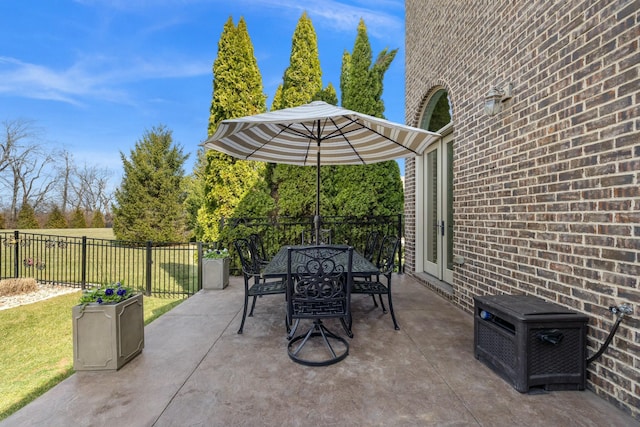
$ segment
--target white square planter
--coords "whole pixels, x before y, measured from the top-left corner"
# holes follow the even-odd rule
[[[97,304],[77,305],[72,308],[73,328],[74,370],[117,370],[140,353],[144,346],[144,327],[143,294],[138,294],[124,301],[114,304]]]
[[[210,290],[221,290],[228,286],[229,280],[229,276],[230,258],[215,259],[203,258],[203,289]]]

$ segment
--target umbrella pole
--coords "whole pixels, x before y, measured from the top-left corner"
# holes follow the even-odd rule
[[[316,245],[320,243],[320,230],[321,226],[320,207],[320,163],[321,158],[320,149],[321,138],[320,119],[317,122],[317,130],[318,134],[317,139],[317,157],[316,180],[316,214],[314,218],[315,238]]]

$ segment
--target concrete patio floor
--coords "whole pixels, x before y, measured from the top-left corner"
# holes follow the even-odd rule
[[[473,356],[473,318],[406,275],[394,276],[394,302],[401,331],[395,331],[390,316],[372,307],[371,299],[363,295],[353,296],[354,333],[349,355],[343,362],[327,367],[306,367],[292,362],[287,355],[284,325],[284,299],[280,296],[264,297],[259,300],[253,317],[247,319],[243,335],[236,334],[242,315],[242,279],[233,276],[229,287],[221,291],[201,291],[145,328],[145,348],[142,354],[117,372],[77,372],[36,400],[0,423],[2,426],[412,426],[636,426],[640,424],[625,413],[589,391],[557,391],[539,394],[520,394]]]

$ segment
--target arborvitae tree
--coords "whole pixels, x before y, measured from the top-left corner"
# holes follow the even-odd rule
[[[336,192],[335,203],[338,215],[390,215],[402,212],[404,199],[399,167],[395,160],[369,165],[335,167]],[[341,80],[341,97],[342,107],[384,119],[384,104],[382,100],[383,82],[384,75],[397,53],[397,49],[389,52],[385,49],[379,53],[375,64],[371,64],[372,54],[364,21],[361,20],[358,26],[357,35],[352,55],[345,51],[343,56]]]
[[[29,203],[24,203],[21,208],[18,214],[17,219],[17,228],[22,229],[36,229],[40,228],[36,218],[35,213],[33,209]]]
[[[314,101],[318,100],[323,101],[329,104],[334,105],[338,105],[337,93],[335,89],[331,83],[329,83],[326,88],[317,93],[313,98]]]
[[[274,98],[274,109],[278,109],[294,107],[308,103],[314,100],[323,100],[329,103],[337,104],[337,97],[334,87],[330,84],[322,90],[322,79],[316,34],[310,18],[303,12],[294,32],[289,65],[284,74],[283,84]],[[277,194],[278,206],[278,214],[288,216],[307,216],[315,214],[316,198],[316,170],[314,166],[308,167],[278,164],[273,167],[272,182],[272,191]],[[326,178],[329,168],[323,166],[321,170],[321,207],[323,215],[332,215],[331,205],[322,201],[328,200]]]
[[[121,184],[115,193],[116,204],[113,205],[113,230],[117,239],[129,241],[178,242],[184,241],[186,233],[186,223],[183,203],[185,198],[182,182],[184,178],[183,165],[188,156],[183,154],[182,148],[173,145],[172,132],[162,125],[144,133],[143,138],[136,143],[128,158],[121,152],[124,170],[124,176]]]
[[[231,16],[225,24],[218,45],[218,54],[213,65],[213,96],[211,105],[208,132],[208,136],[212,136],[221,120],[256,114],[266,111],[266,96],[263,92],[262,78],[258,67],[253,48],[244,18],[240,18],[237,28],[233,23]]]
[[[221,120],[257,114],[266,111],[266,96],[263,92],[262,80],[244,18],[240,19],[236,28],[230,18],[225,24],[218,45],[218,54],[213,65],[213,95],[208,132],[211,137]],[[238,160],[224,154],[211,150],[206,152],[204,161],[199,161],[195,174],[202,186],[201,193],[204,199],[197,216],[196,238],[208,241],[217,241],[219,236],[219,227],[222,219],[233,215],[241,200],[251,191],[261,178],[265,167],[265,163]]]
[[[71,228],[87,228],[87,224],[86,219],[84,213],[84,211],[78,207],[73,210],[72,216],[69,222],[70,229]]]
[[[279,84],[277,88],[272,101],[271,108],[272,112],[274,110],[280,109],[279,108],[282,102],[282,84]]]
[[[55,205],[52,210],[45,225],[45,228],[54,229],[67,228],[67,222],[65,216],[57,205]]]
[[[311,101],[316,94],[322,90],[322,74],[320,65],[316,34],[311,20],[305,12],[299,20],[293,35],[292,46],[290,58],[290,64],[284,73],[281,97],[278,109],[293,107],[305,104]]]
[[[358,26],[356,39],[352,55],[347,52],[343,54],[341,81],[341,101],[342,107],[377,117],[384,118],[384,104],[382,97],[384,76],[396,55],[397,49],[390,51],[385,49],[380,52],[374,64],[372,66],[372,53],[364,21],[361,19]]]
[[[104,217],[100,210],[95,210],[93,213],[91,221],[91,228],[105,228],[105,222]]]

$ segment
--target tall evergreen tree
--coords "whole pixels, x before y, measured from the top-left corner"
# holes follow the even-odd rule
[[[188,156],[183,154],[182,148],[173,145],[172,132],[164,126],[159,126],[146,131],[142,139],[138,141],[128,159],[123,152],[120,153],[124,168],[124,176],[121,184],[115,193],[116,203],[113,207],[113,230],[117,239],[130,241],[177,242],[183,241],[186,235],[185,224],[183,183],[184,175],[183,165]]]
[[[63,228],[67,228],[67,222],[65,217],[60,208],[56,204],[52,210],[49,216],[45,225],[45,228],[56,229]]]
[[[292,40],[290,63],[284,74],[283,83],[274,97],[273,109],[280,109],[294,107],[308,103],[314,100],[322,100],[337,105],[337,96],[331,83],[323,90],[322,85],[322,79],[316,33],[311,20],[304,12],[297,24]],[[315,167],[307,167],[278,164],[272,167],[272,191],[277,194],[278,206],[278,214],[289,216],[306,216],[315,214],[316,176]],[[330,205],[321,201],[322,215],[332,215]],[[322,189],[325,189],[325,176],[329,173],[328,169],[323,167],[321,171],[322,177]],[[321,189],[321,200],[328,200],[326,191]]]
[[[104,228],[105,226],[105,222],[104,217],[100,210],[95,210],[92,216],[91,223],[91,228]]]
[[[289,66],[284,73],[280,102],[277,109],[293,107],[305,104],[311,101],[315,95],[322,90],[322,79],[316,33],[311,20],[305,11],[298,22],[293,35]]]
[[[28,203],[24,203],[18,213],[17,218],[17,228],[22,229],[36,229],[40,228],[40,227],[36,218],[34,208]]]
[[[390,51],[383,49],[378,55],[376,61],[372,66],[372,53],[364,21],[361,18],[357,30],[357,34],[352,55],[345,51],[343,55],[341,82],[341,103],[343,107],[349,109],[377,117],[384,118],[384,104],[382,97],[384,75],[391,64],[397,53],[397,49]]]
[[[399,167],[396,161],[388,161],[369,165],[335,167],[335,204],[338,215],[390,215],[402,212],[404,200]],[[343,55],[341,81],[341,99],[343,107],[369,115],[384,118],[384,104],[382,98],[384,76],[395,56],[398,49],[390,51],[384,49],[378,56],[376,61],[372,66],[372,53],[364,21],[360,19],[352,55],[345,51]]]
[[[218,54],[213,65],[213,95],[208,132],[210,137],[222,120],[257,114],[266,111],[266,96],[263,92],[262,80],[244,18],[240,18],[238,25],[235,25],[230,17],[225,24],[218,45]],[[198,162],[200,168],[196,170],[196,178],[200,183],[203,200],[197,214],[196,238],[208,241],[217,241],[220,233],[219,226],[223,218],[233,215],[240,202],[250,194],[263,175],[265,167],[265,163],[237,160],[225,154],[214,151],[203,152],[204,159]]]
[[[80,207],[76,207],[73,212],[70,220],[69,223],[70,228],[87,228],[87,224],[84,212]]]

